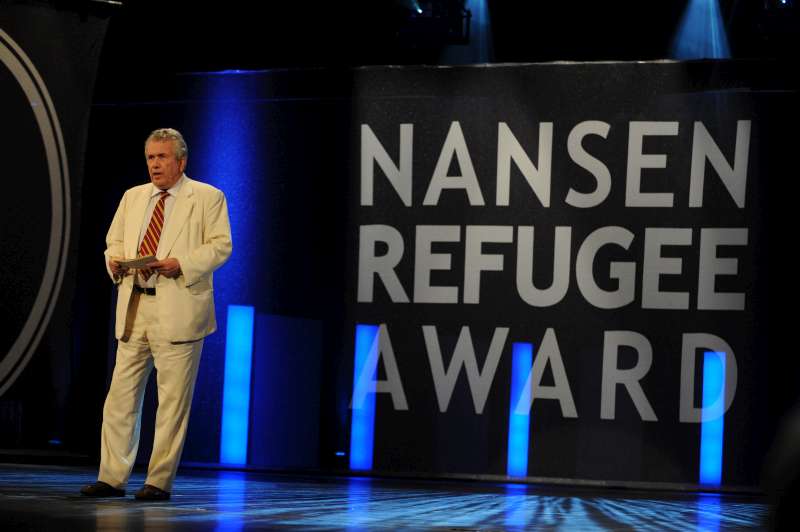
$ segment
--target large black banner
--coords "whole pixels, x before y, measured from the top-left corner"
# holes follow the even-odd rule
[[[84,151],[93,85],[106,22],[89,14],[61,11],[47,6],[0,5],[0,107],[2,136],[1,149],[4,201],[0,214],[0,247],[0,292],[3,298],[0,315],[3,325],[0,340],[0,447],[31,447],[51,442],[55,447],[61,445],[69,394],[73,391],[71,309],[74,288]]]
[[[789,171],[785,137],[796,109],[796,93],[775,77],[773,68],[745,63],[558,64],[441,69],[363,70],[358,74],[350,184],[351,216],[348,226],[348,329],[355,361],[352,418],[374,417],[372,458],[357,467],[385,471],[685,483],[755,484],[774,423],[769,417],[770,362],[778,361],[778,342],[769,328],[770,249],[787,244],[770,237],[771,209],[783,204],[777,182]],[[354,421],[351,438],[362,437]],[[724,436],[710,444],[711,431]]]

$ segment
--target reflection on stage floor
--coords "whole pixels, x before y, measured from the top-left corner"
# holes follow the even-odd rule
[[[764,498],[756,496],[663,492],[475,482],[394,480],[348,477],[279,475],[230,471],[182,470],[177,478],[170,502],[135,502],[133,494],[145,480],[143,472],[134,472],[125,498],[92,499],[79,496],[79,487],[95,480],[95,471],[89,468],[0,464],[0,529],[5,530],[274,530],[383,530],[402,531],[435,530],[440,531],[555,530],[718,531],[763,529],[769,509]]]

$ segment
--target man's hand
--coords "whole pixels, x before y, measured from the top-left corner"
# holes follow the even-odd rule
[[[128,268],[121,267],[117,261],[122,259],[119,257],[112,257],[109,261],[109,266],[112,273],[115,277],[121,277],[127,275],[131,273]]]
[[[179,261],[175,258],[168,258],[163,260],[150,262],[145,266],[149,269],[168,278],[176,278],[182,274]]]

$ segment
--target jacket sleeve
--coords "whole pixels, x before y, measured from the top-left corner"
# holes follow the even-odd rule
[[[231,232],[226,199],[222,191],[214,189],[212,197],[205,209],[204,216],[203,244],[193,250],[187,255],[178,257],[186,286],[191,286],[209,275],[227,261],[231,254],[232,248]]]
[[[104,253],[105,263],[106,269],[111,279],[115,284],[119,284],[123,280],[121,276],[115,277],[110,268],[109,262],[112,257],[124,257],[124,233],[126,204],[128,196],[128,191],[123,196],[118,207],[106,236],[106,249]]]

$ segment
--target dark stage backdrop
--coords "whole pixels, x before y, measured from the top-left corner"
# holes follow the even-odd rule
[[[247,463],[258,467],[348,469],[420,475],[515,476],[697,485],[704,430],[721,432],[721,484],[755,485],[779,418],[797,397],[787,322],[777,305],[795,294],[783,257],[793,245],[788,228],[792,202],[786,187],[794,159],[790,134],[797,115],[796,87],[784,77],[785,65],[750,62],[664,62],[381,68],[182,75],[134,102],[101,101],[94,108],[89,168],[92,201],[104,205],[86,231],[83,252],[100,258],[104,232],[123,189],[146,179],[141,142],[154,127],[173,126],[185,132],[190,148],[188,175],[220,186],[229,197],[234,241],[234,258],[215,275],[220,331],[206,341],[184,461],[219,462],[228,305],[255,307]],[[94,320],[106,328],[111,292],[99,289]],[[81,283],[87,291],[105,281],[99,262]]]
[[[380,325],[379,333],[365,332],[366,363],[354,373],[367,390],[352,397],[352,409],[368,409],[371,364],[377,355],[381,369],[374,406],[374,469],[389,471],[537,476],[621,481],[697,483],[700,469],[702,421],[723,420],[722,483],[754,484],[769,432],[769,366],[782,356],[769,327],[770,250],[781,244],[770,229],[769,208],[781,191],[774,186],[789,166],[784,147],[796,94],[770,84],[769,71],[737,63],[561,64],[463,69],[368,71],[359,76],[354,141],[359,158],[349,175],[347,331],[361,324]],[[706,351],[724,353],[724,390],[703,389]],[[750,86],[748,77],[757,72],[766,90]],[[521,423],[523,436],[510,436]]]
[[[15,453],[30,447],[61,450],[72,422],[84,415],[77,407],[79,360],[73,351],[72,309],[78,256],[85,143],[98,57],[106,29],[106,20],[89,13],[79,13],[42,6],[8,5],[0,4],[0,115],[2,174],[4,201],[0,216],[0,323],[0,448]]]

